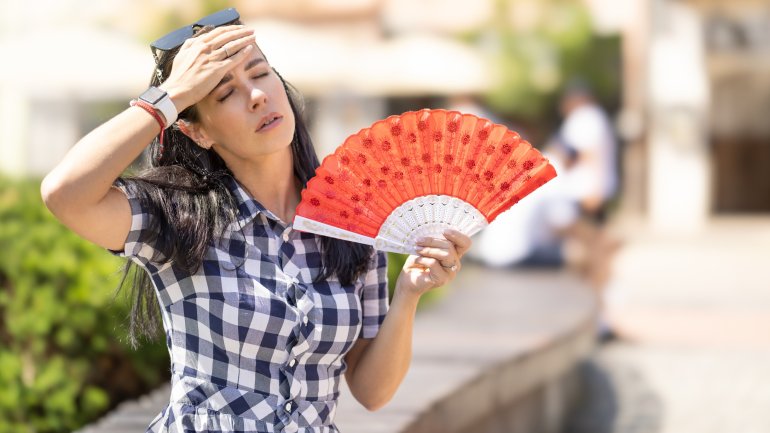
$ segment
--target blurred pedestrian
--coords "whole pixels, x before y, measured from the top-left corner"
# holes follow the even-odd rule
[[[581,218],[569,228],[567,235],[571,238],[571,263],[586,276],[597,293],[597,297],[602,307],[598,326],[601,339],[615,335],[604,317],[604,305],[605,290],[611,274],[612,259],[622,243],[606,227],[610,204],[617,194],[619,180],[618,167],[618,144],[612,123],[607,113],[599,104],[587,83],[579,79],[573,79],[568,85],[560,101],[560,110],[564,118],[556,139],[556,147],[561,148],[569,161],[563,174],[568,190],[568,194],[580,210]]]
[[[609,117],[606,112],[598,103],[593,93],[585,82],[575,79],[568,85],[560,102],[560,110],[564,119],[558,133],[557,140],[570,156],[564,175],[568,177],[569,193],[579,205],[583,215],[593,222],[603,224],[607,218],[608,204],[614,197],[618,189],[617,148],[617,140]]]

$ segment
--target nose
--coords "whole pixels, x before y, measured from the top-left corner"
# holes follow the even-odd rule
[[[253,111],[257,111],[261,105],[265,105],[268,100],[267,93],[262,89],[256,86],[252,86],[250,90],[250,109]]]

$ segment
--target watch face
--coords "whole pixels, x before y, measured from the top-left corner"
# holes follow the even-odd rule
[[[155,106],[162,98],[166,96],[166,92],[156,87],[149,87],[139,98]]]

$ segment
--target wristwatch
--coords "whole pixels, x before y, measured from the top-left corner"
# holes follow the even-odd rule
[[[158,111],[162,113],[166,121],[165,126],[167,128],[173,124],[177,119],[178,114],[176,107],[166,92],[158,87],[150,86],[147,90],[140,95],[138,99],[142,100],[150,104]]]

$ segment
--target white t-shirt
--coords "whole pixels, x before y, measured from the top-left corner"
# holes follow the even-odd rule
[[[473,247],[469,250],[468,255],[490,266],[507,266],[521,261],[528,257],[536,247],[557,242],[557,231],[571,225],[578,217],[578,209],[574,201],[567,194],[567,178],[562,176],[563,171],[555,158],[549,158],[557,172],[557,176],[524,198],[510,209],[500,214],[492,223],[473,238]]]
[[[599,106],[593,104],[581,106],[575,109],[567,116],[560,130],[560,138],[569,146],[576,150],[580,154],[593,154],[593,162],[580,160],[564,174],[568,180],[570,195],[578,201],[598,193],[605,200],[611,198],[616,192],[618,181],[616,161],[617,144],[609,118]]]

